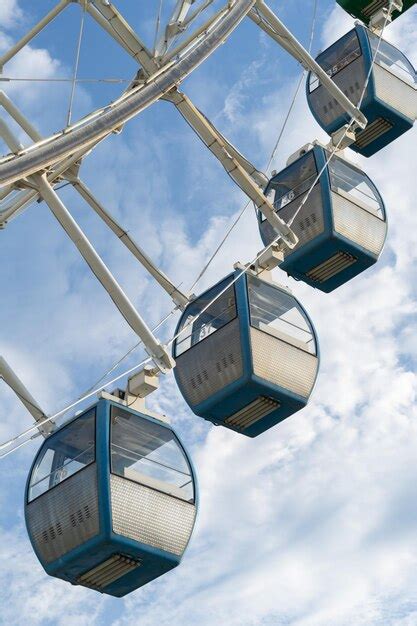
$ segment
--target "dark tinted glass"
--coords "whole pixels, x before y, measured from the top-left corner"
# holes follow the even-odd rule
[[[29,501],[39,496],[85,467],[95,461],[95,408],[84,415],[79,417],[47,439],[32,471],[29,490]]]
[[[226,279],[193,301],[187,308],[178,331],[179,335],[175,343],[175,356],[179,356],[187,350],[224,326],[237,316],[234,284],[228,288],[203,312],[202,312],[212,300],[222,292],[233,279],[231,277]]]

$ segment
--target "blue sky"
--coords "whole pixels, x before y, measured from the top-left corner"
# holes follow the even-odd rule
[[[369,161],[355,157],[379,187],[389,212],[390,233],[379,265],[333,293],[325,296],[276,272],[276,278],[293,289],[315,321],[322,353],[321,375],[309,407],[254,441],[210,425],[191,415],[169,376],[149,404],[169,414],[196,462],[201,491],[200,514],[194,537],[181,567],[120,602],[46,577],[32,552],[23,523],[23,484],[38,443],[33,443],[2,461],[3,477],[0,496],[0,623],[41,625],[240,626],[414,626],[417,622],[417,512],[416,311],[417,216],[415,211],[416,135],[414,129]],[[9,360],[48,413],[55,412],[86,389],[135,342],[135,338],[45,206],[37,203],[0,233],[0,275],[4,295],[0,311],[0,353]],[[171,277],[188,288],[246,201],[178,114],[166,103],[156,104],[99,147],[83,164],[82,178]],[[259,168],[265,167],[293,93],[301,68],[250,23],[243,23],[231,38],[182,85],[185,92]],[[172,308],[169,300],[68,187],[61,196],[149,323],[156,323]],[[70,76],[74,55],[78,15],[75,4],[11,63],[4,72],[14,76]],[[44,83],[30,86],[10,84],[6,90],[45,135],[64,126],[69,88]],[[87,21],[80,76],[131,78],[135,64]],[[202,290],[229,272],[234,261],[249,261],[261,247],[253,212],[249,210],[199,286]],[[51,0],[2,0],[0,7],[0,50],[5,48],[54,4]],[[273,166],[279,170],[291,153],[310,140],[325,137],[311,117],[302,91]],[[314,51],[322,49],[348,30],[351,20],[332,1],[320,0]],[[271,2],[271,6],[304,43],[308,40],[313,1]],[[1,381],[1,441],[28,426],[28,416]],[[415,38],[417,14],[415,8],[391,26],[386,35],[417,64]],[[78,88],[74,117],[115,97],[119,88],[99,85]],[[139,13],[136,2],[121,0],[116,3],[145,37],[152,38],[150,13]],[[132,365],[143,357],[139,350],[125,365]],[[168,339],[176,318],[159,336]]]

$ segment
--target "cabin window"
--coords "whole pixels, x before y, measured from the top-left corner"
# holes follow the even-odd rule
[[[111,413],[111,469],[112,473],[150,488],[190,502],[194,502],[194,490],[192,473],[184,451],[176,436],[170,428],[158,424],[118,407],[112,406]]]
[[[227,286],[233,279],[229,277],[199,297],[187,307],[187,312],[178,330],[179,335],[175,343],[175,356],[177,357],[209,336],[224,326],[236,317],[237,313],[234,285]],[[203,309],[217,296],[220,296],[205,310]]]
[[[270,182],[266,191],[267,196],[271,199],[278,214],[284,207],[309,191],[310,187],[315,183],[317,176],[317,169],[313,151],[311,151],[305,156],[294,163],[273,178]],[[265,218],[262,214],[261,221],[264,221]]]
[[[364,173],[338,157],[334,156],[330,161],[328,166],[332,191],[338,193],[344,197],[347,193],[351,201],[385,221],[385,213],[382,199],[376,187]]]
[[[414,86],[417,81],[417,76],[413,66],[408,60],[404,54],[394,46],[384,40],[379,41],[379,37],[369,31],[368,34],[373,57],[375,57],[375,63],[379,65],[404,81],[409,83]]]
[[[356,31],[352,30],[325,51],[319,55],[317,60],[319,64],[324,70],[331,79],[339,72],[345,68],[356,59],[360,57],[362,53],[358,37]],[[309,89],[310,93],[317,89],[321,84],[317,76],[312,73],[309,80]]]
[[[29,502],[33,500],[95,461],[95,410],[91,410],[84,415],[78,417],[47,439],[35,464],[31,476],[29,490]]]
[[[317,353],[315,338],[311,325],[303,309],[291,295],[251,275],[247,275],[248,290],[251,326],[297,347],[313,354]]]

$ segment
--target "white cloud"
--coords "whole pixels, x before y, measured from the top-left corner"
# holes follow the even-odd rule
[[[119,618],[105,618],[112,602],[45,578],[21,533],[19,521],[2,535],[3,589],[12,589],[4,617],[8,624],[23,624],[36,615],[37,623],[140,624],[144,626],[270,626],[367,626],[381,624],[408,626],[415,623],[417,531],[416,526],[416,375],[412,365],[416,303],[414,274],[417,248],[413,189],[415,130],[372,159],[363,163],[366,170],[380,187],[390,212],[390,234],[381,264],[331,295],[320,294],[303,285],[291,283],[316,323],[322,350],[322,369],[313,400],[307,408],[260,438],[249,440],[191,417],[182,404],[171,377],[153,403],[168,411],[192,445],[201,488],[201,507],[197,530],[181,567],[118,604]],[[134,339],[83,267],[44,209],[38,206],[15,224],[16,239],[4,245],[5,258],[32,258],[29,268],[25,259],[10,280],[9,322],[17,336],[2,339],[2,351],[7,352],[30,388],[47,400],[49,387],[57,398],[80,388],[76,363],[84,363],[82,374],[89,379]],[[95,167],[86,162],[86,175],[112,209],[140,235],[168,272],[189,285],[209,252],[221,238],[228,220],[223,214],[210,215],[218,195],[227,198],[227,207],[239,206],[239,197],[212,158],[193,159],[202,148],[185,138],[189,152],[184,174],[186,193],[198,173],[202,199],[209,198],[209,207],[195,203],[204,237],[196,244],[180,205],[186,198],[175,199],[165,167],[171,158],[163,154],[164,142],[178,140],[182,127],[168,136],[147,136],[146,152],[138,149],[146,124],[140,119],[126,139],[119,137],[93,155]],[[69,194],[71,205],[109,263],[142,309],[157,316],[169,306],[120,248],[113,247],[104,231]],[[251,128],[263,156],[271,147],[293,87],[293,80],[266,96],[243,116],[230,104],[219,114],[234,120],[236,136],[244,142],[245,126]],[[205,279],[205,286],[227,272],[236,258],[246,261],[261,247],[250,211]],[[302,94],[276,162],[281,166],[291,152],[318,135]],[[341,12],[331,17],[323,36],[335,38]],[[411,16],[396,23],[397,37],[410,32]],[[13,409],[8,428],[24,423],[23,413]],[[26,273],[25,292],[19,292],[17,278]],[[233,90],[242,106],[242,84]],[[14,403],[8,395],[5,404],[6,412]],[[278,272],[279,281],[291,282]]]
[[[18,4],[17,0],[2,0],[2,3],[0,5],[0,24],[2,28],[7,29],[15,25],[17,21],[19,21],[22,16],[22,12]]]

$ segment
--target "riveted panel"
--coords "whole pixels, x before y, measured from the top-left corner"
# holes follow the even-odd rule
[[[314,355],[252,327],[250,333],[252,350],[254,374],[267,381],[289,390],[307,399],[312,390],[315,380],[318,367],[318,358]]]
[[[39,553],[41,560],[50,563],[98,534],[99,530],[99,522],[96,463],[94,463],[65,480],[27,505],[27,522],[28,530],[35,547]]]
[[[366,79],[363,56],[360,56],[332,76],[332,80],[355,105],[357,105],[362,95],[363,89]],[[321,85],[309,94],[309,99],[312,107],[321,122],[325,127],[329,126],[338,118],[346,115],[344,110],[334,97],[328,92],[324,86]]]
[[[381,252],[384,244],[387,230],[387,223],[371,213],[336,193],[332,191],[332,198],[334,225],[334,230],[342,235],[378,256]]]
[[[290,250],[285,249],[284,256],[289,256],[292,252],[296,250],[319,235],[324,231],[324,224],[322,198],[321,188],[318,183],[313,189],[307,201],[299,211],[298,210],[305,197],[306,194],[300,196],[288,204],[278,211],[278,216],[287,223],[297,214],[295,219],[291,226],[299,241],[295,247]],[[267,244],[271,243],[275,239],[278,234],[266,219],[261,224],[261,232]]]
[[[402,114],[413,120],[417,117],[417,91],[413,85],[409,84],[393,74],[387,69],[378,65],[374,65],[375,88],[377,97]]]
[[[192,504],[117,476],[111,474],[111,497],[113,528],[115,533],[155,548],[169,552],[178,556],[182,555],[190,539],[194,524],[196,512],[196,507]]]
[[[191,405],[195,405],[203,401],[231,383],[239,379],[243,374],[242,354],[240,338],[239,319],[235,319],[177,357],[176,376],[184,397]]]

